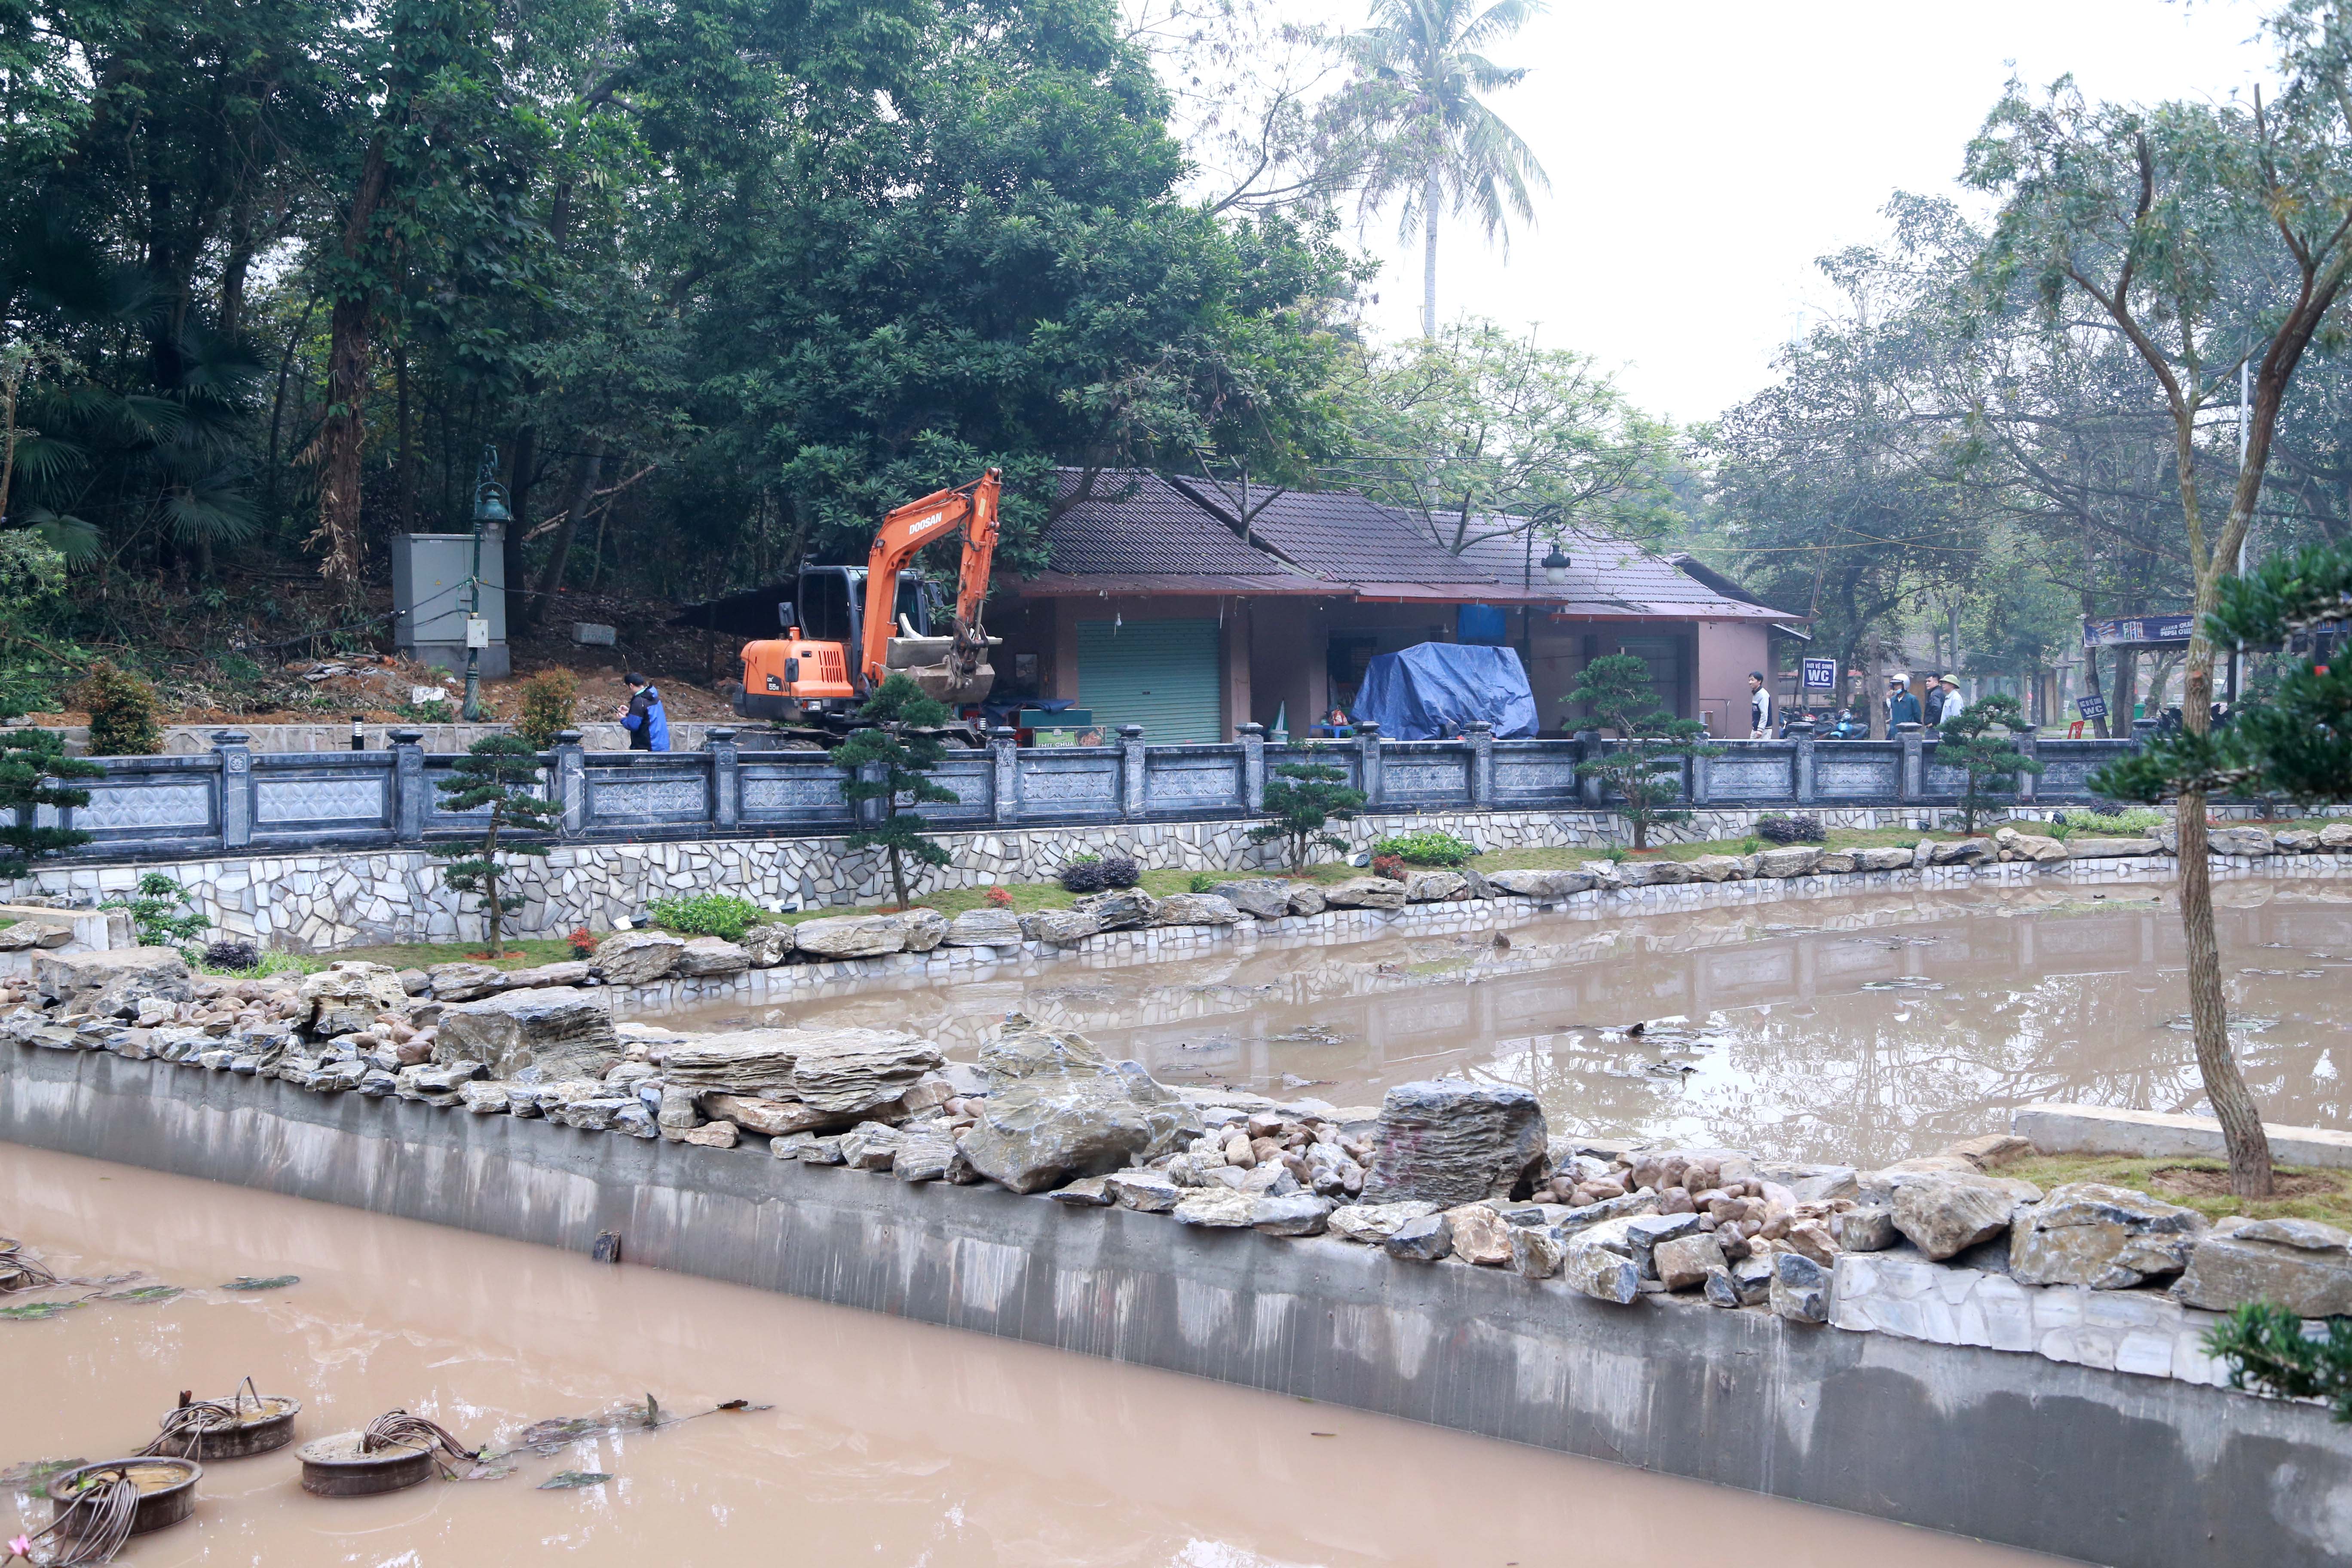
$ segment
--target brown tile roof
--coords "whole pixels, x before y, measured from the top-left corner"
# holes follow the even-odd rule
[[[1484,584],[1496,581],[1493,568],[1452,555],[1433,542],[1402,515],[1353,491],[1284,492],[1253,515],[1248,534],[1298,567],[1336,582],[1360,582],[1373,574],[1384,581],[1425,584]],[[1234,501],[1211,485],[1179,478],[1171,483],[1234,523]]]
[[[1675,559],[1603,535],[1572,528],[1562,531],[1560,543],[1570,560],[1564,584],[1554,590],[1544,580],[1540,562],[1549,545],[1541,539],[1537,540],[1532,592],[1559,601],[1559,614],[1609,617],[1648,616],[1690,618],[1800,621],[1804,618],[1718,589],[1683,571]],[[1494,538],[1472,544],[1464,556],[1495,571],[1502,583],[1517,589],[1529,575],[1524,538]]]
[[[1158,475],[1146,472],[1104,472],[1097,475],[1088,496],[1057,515],[1045,528],[1052,571],[1075,575],[1121,574],[1238,575],[1280,579],[1298,576],[1276,557],[1244,544],[1231,528]],[[1076,491],[1081,477],[1076,470],[1060,470],[1061,495],[1066,499]]]

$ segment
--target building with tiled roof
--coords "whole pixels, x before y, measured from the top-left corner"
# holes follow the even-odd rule
[[[1588,660],[1603,653],[1635,651],[1650,663],[1662,701],[1680,716],[1704,718],[1718,736],[1748,733],[1748,671],[1772,671],[1769,629],[1801,623],[1697,563],[1575,529],[1561,536],[1568,566],[1545,569],[1549,539],[1492,538],[1454,555],[1431,540],[1417,518],[1349,491],[1272,492],[1141,472],[1063,472],[1061,503],[1046,529],[1050,567],[1030,579],[1001,574],[991,595],[988,627],[1005,641],[997,659],[1000,695],[1070,700],[1104,726],[1140,722],[1152,741],[1219,741],[1247,721],[1304,735],[1318,717],[1350,701],[1370,657],[1427,641],[1477,641],[1513,647],[1525,661],[1547,732],[1567,726],[1561,698]]]

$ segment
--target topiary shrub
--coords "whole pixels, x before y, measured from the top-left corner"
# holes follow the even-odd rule
[[[1371,847],[1374,857],[1392,857],[1411,865],[1429,867],[1457,867],[1465,864],[1477,853],[1474,845],[1452,834],[1431,830],[1380,838]]]
[[[521,710],[514,731],[538,750],[544,751],[554,745],[561,731],[573,727],[578,679],[570,670],[552,668],[531,676],[521,688]]]
[[[1133,858],[1123,855],[1114,855],[1103,858],[1100,864],[1105,887],[1114,889],[1127,889],[1136,887],[1140,880],[1141,868]]]
[[[1756,824],[1756,835],[1776,845],[1823,842],[1825,835],[1820,817],[1813,814],[1767,814],[1759,816]]]
[[[1406,864],[1402,858],[1394,855],[1376,855],[1370,860],[1370,868],[1374,874],[1389,879],[1402,881],[1405,879],[1407,874]]]
[[[155,687],[143,677],[100,658],[67,694],[69,700],[90,713],[89,752],[94,756],[154,755],[163,750],[163,701]]]
[[[1062,868],[1058,879],[1063,888],[1073,894],[1087,894],[1102,891],[1108,884],[1101,858],[1090,855],[1075,858]]]

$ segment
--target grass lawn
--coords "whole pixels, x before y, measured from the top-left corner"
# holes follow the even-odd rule
[[[422,968],[454,962],[480,962],[485,943],[478,939],[469,942],[380,944],[342,949],[327,953],[299,955],[306,972],[323,969],[335,961],[360,960],[383,963],[397,969]],[[504,945],[509,955],[492,962],[497,969],[509,970],[571,960],[572,954],[569,940],[507,938]]]
[[[1589,861],[1616,857],[1634,860],[1669,859],[1687,862],[1706,854],[1741,855],[1774,847],[1769,842],[1750,835],[1740,838],[1655,846],[1644,851],[1615,851],[1596,847],[1544,847],[1496,851],[1475,858],[1472,863],[1481,870],[1573,868]],[[1888,827],[1869,829],[1830,828],[1821,847],[1841,849],[1915,845],[1922,837],[1946,842],[1966,837],[1956,831]]]
[[[2092,1182],[2136,1190],[2195,1209],[2210,1220],[2241,1215],[2262,1218],[2308,1218],[2352,1229],[2352,1171],[2277,1166],[2278,1184],[2286,1195],[2263,1200],[2242,1199],[2229,1194],[2226,1163],[2210,1159],[2151,1159],[2084,1155],[2038,1156],[1998,1168],[1991,1174],[2026,1179],[2045,1190],[2068,1182]]]

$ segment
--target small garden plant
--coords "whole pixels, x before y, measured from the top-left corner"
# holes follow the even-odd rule
[[[163,700],[153,683],[101,658],[67,694],[70,700],[89,712],[89,751],[94,756],[154,755],[163,750]]]
[[[653,900],[647,907],[648,916],[654,925],[675,933],[691,936],[713,936],[737,943],[752,926],[761,923],[766,914],[757,904],[735,895],[705,894],[688,897],[673,897]],[[579,946],[575,932],[574,946]]]
[[[212,926],[209,918],[194,908],[191,894],[171,877],[155,871],[142,875],[134,896],[109,899],[100,907],[129,910],[139,946],[171,947],[193,956],[193,945],[199,935]]]
[[[1476,847],[1466,840],[1442,831],[1430,830],[1382,837],[1370,847],[1375,859],[1390,856],[1411,866],[1454,868],[1465,865],[1477,854]]]
[[[560,733],[573,727],[579,679],[569,670],[552,668],[531,676],[521,688],[521,713],[515,725],[516,732],[541,752],[554,745]]]

